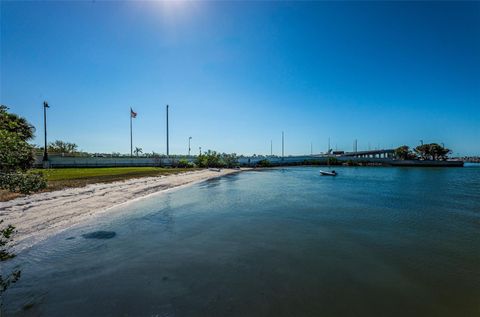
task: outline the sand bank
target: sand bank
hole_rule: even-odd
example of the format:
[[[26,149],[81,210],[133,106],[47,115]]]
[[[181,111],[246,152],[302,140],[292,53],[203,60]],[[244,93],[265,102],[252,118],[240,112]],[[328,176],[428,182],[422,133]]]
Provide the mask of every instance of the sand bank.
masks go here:
[[[88,185],[80,188],[72,188],[49,192],[35,194],[5,202],[0,202],[0,219],[4,220],[4,225],[13,224],[18,231],[14,240],[14,246],[17,251],[27,248],[51,236],[90,219],[94,216],[112,210],[116,206],[179,186],[191,184],[233,173],[239,172],[239,170],[229,169],[223,169],[219,171],[209,170],[194,171],[180,174],[157,177],[147,177],[111,183],[101,183]]]

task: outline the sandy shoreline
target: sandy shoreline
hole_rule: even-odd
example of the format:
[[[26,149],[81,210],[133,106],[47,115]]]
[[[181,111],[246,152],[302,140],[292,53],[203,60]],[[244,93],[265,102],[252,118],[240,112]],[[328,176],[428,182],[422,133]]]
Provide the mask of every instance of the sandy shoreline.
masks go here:
[[[157,193],[181,186],[189,185],[206,180],[238,172],[241,170],[223,169],[221,171],[205,170],[188,172],[180,174],[155,177],[146,177],[111,183],[101,183],[88,185],[80,188],[70,188],[51,192],[39,193],[5,202],[0,202],[0,219],[4,220],[4,225],[13,224],[18,231],[14,239],[14,246],[17,251],[30,247],[37,243],[78,224],[85,222],[94,216],[113,210],[113,207]]]

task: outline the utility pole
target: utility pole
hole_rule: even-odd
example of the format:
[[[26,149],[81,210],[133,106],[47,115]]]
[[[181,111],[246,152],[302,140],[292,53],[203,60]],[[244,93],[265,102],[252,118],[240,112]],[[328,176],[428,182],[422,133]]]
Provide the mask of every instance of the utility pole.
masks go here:
[[[273,156],[273,140],[271,140],[271,154],[269,155]]]
[[[191,143],[190,142],[192,138],[191,135],[188,140],[188,156],[190,156],[191,150]]]
[[[328,145],[327,154],[330,154],[330,137],[328,137]]]
[[[169,106],[167,103],[166,108],[166,152],[167,158],[169,155]]]
[[[46,113],[46,109],[49,108],[48,102],[46,101],[45,100],[43,104],[44,116],[44,150],[43,161],[46,162],[48,161],[47,140],[47,124]]]
[[[356,138],[354,141],[354,149],[353,149],[355,153],[358,151],[358,147],[357,149],[358,143]]]
[[[282,131],[282,161],[284,158],[284,131]]]

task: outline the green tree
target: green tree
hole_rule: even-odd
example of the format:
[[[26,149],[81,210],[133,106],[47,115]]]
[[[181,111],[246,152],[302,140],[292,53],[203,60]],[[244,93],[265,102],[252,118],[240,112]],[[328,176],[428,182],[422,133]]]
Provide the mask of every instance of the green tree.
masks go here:
[[[35,128],[24,118],[14,114],[8,112],[8,108],[4,105],[0,105],[0,130],[12,133],[16,135],[21,139],[25,141],[31,140],[34,136]]]
[[[425,144],[415,147],[415,151],[422,159],[427,160],[444,160],[448,158],[448,154],[449,154],[453,151],[449,150],[451,149],[445,148],[436,143],[433,143],[429,144]]]
[[[226,167],[231,168],[236,167],[238,164],[238,158],[236,154],[237,153],[226,154],[228,153],[223,153],[221,158],[223,162]]]
[[[34,129],[25,119],[9,113],[7,107],[1,105],[0,110],[1,123],[0,128],[0,189],[5,189],[15,192],[28,193],[39,190],[47,186],[42,175],[27,172],[33,166],[34,160],[34,147],[26,142],[33,137]]]
[[[138,157],[140,153],[143,153],[143,149],[138,147],[135,147],[135,148],[134,152],[137,157]]]
[[[5,173],[17,170],[25,171],[33,166],[34,160],[33,151],[33,147],[31,146],[17,134],[6,130],[0,130],[0,172]]]
[[[78,148],[77,144],[63,141],[59,140],[55,140],[54,142],[49,143],[48,147],[48,151],[52,153],[73,154],[77,152]]]
[[[227,166],[228,163],[232,167],[236,165],[238,161],[236,154],[221,154],[215,151],[209,150],[208,151],[198,156],[196,160],[196,165],[199,167],[215,167],[219,168]]]
[[[194,167],[194,165],[191,161],[190,163],[187,159],[181,159],[176,163],[176,167],[181,168],[190,168]]]
[[[431,143],[430,146],[430,154],[433,160],[444,160],[448,158],[448,153],[449,155],[452,151],[449,149],[439,145],[440,144],[435,143]]]
[[[406,144],[395,149],[395,156],[397,159],[406,160],[416,159],[416,156],[410,149]]]
[[[258,161],[256,165],[259,167],[270,167],[272,166],[271,162],[267,159],[263,159],[259,161]]]
[[[430,154],[430,148],[429,144],[423,144],[419,146],[418,146],[414,149],[415,153],[417,153],[421,159],[426,160],[426,159],[430,159],[431,155]]]

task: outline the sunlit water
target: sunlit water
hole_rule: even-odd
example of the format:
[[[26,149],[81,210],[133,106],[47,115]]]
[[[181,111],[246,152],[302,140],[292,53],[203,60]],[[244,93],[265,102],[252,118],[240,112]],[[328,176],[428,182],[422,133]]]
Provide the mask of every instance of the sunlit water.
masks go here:
[[[88,225],[69,230],[19,255],[17,262],[21,264],[22,278],[6,295],[4,305],[9,316],[33,316],[480,316],[480,168],[337,168],[338,177],[320,177],[319,168],[303,167],[247,172],[210,181],[126,205]]]

